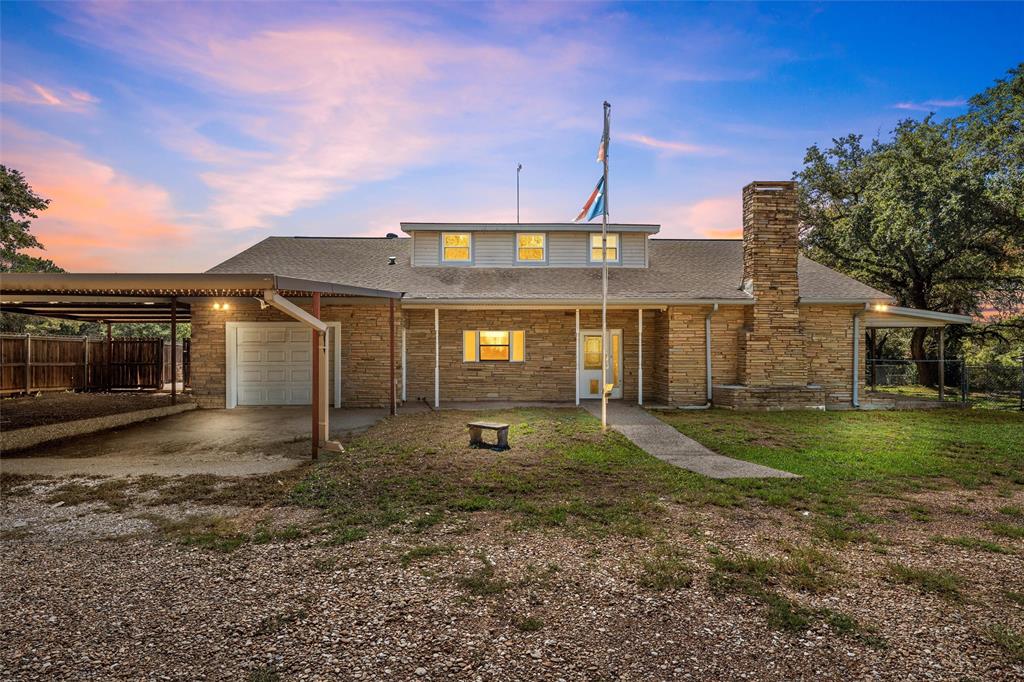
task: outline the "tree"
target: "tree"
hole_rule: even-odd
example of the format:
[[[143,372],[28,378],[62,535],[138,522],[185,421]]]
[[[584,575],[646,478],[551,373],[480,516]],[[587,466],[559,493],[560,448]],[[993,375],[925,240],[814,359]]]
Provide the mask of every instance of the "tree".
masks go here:
[[[22,252],[28,249],[43,249],[42,245],[30,231],[31,220],[38,218],[38,212],[48,208],[49,200],[38,196],[29,185],[20,171],[0,165],[0,272],[63,272],[51,260],[30,256]]]
[[[889,141],[874,140],[866,146],[858,134],[836,139],[828,150],[812,145],[805,155],[803,168],[794,174],[800,189],[801,246],[810,257],[852,275],[894,296],[899,305],[962,314],[979,314],[987,305],[1007,310],[1024,303],[1024,99],[1024,63],[1009,73],[1010,77],[970,100],[968,113],[947,121],[905,119],[898,124]],[[910,346],[923,383],[935,384],[935,367],[925,364],[927,329],[914,329]]]

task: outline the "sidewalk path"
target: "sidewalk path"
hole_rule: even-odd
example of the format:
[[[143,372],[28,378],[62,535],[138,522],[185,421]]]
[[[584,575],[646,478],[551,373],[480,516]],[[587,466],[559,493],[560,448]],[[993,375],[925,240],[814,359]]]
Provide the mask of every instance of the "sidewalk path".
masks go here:
[[[608,406],[608,423],[611,428],[621,433],[639,447],[657,458],[674,465],[715,479],[738,478],[801,478],[795,474],[753,463],[724,456],[714,452],[637,406],[624,404],[620,401],[609,401]],[[582,406],[600,419],[600,401],[588,400]]]

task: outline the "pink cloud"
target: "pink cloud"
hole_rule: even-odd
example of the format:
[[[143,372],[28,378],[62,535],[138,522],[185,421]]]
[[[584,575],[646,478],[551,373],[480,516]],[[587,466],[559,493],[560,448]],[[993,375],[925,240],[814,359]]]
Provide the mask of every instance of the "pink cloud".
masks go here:
[[[232,153],[194,131],[177,144],[207,166],[201,177],[214,193],[205,217],[211,224],[228,229],[254,229],[362,183],[379,181],[442,159],[476,158],[507,142],[512,130],[528,122],[532,130],[561,124],[575,105],[565,85],[579,68],[589,63],[585,46],[570,44],[499,48],[469,39],[438,38],[423,30],[403,31],[356,17],[340,21],[310,21],[274,30],[257,29],[243,16],[220,22],[215,15],[232,10],[220,5],[178,6],[171,13],[161,5],[76,6],[73,16],[84,38],[174,74],[229,105],[260,115],[236,115],[232,121],[241,133],[260,141],[268,151],[256,155]]]
[[[84,90],[52,86],[47,87],[35,82],[26,81],[19,84],[3,83],[0,92],[0,97],[4,102],[38,106],[46,106],[78,113],[89,111],[100,100]]]
[[[695,238],[736,239],[742,237],[742,202],[739,193],[733,195],[705,198],[689,204],[678,205],[655,208],[652,214],[662,226],[659,236],[669,238]]]
[[[103,163],[90,159],[76,146],[63,140],[4,121],[2,132],[5,164],[21,171],[38,194],[51,200],[49,206],[33,224],[33,232],[46,249],[36,254],[51,259],[60,266],[73,271],[109,269],[124,271],[166,270],[171,264],[166,248],[186,245],[191,239],[191,229],[178,222],[168,193],[161,187],[132,178]]]
[[[626,133],[615,136],[635,145],[653,149],[671,155],[679,154],[694,155],[721,155],[724,151],[717,148],[677,141],[659,139],[646,135],[634,133]]]

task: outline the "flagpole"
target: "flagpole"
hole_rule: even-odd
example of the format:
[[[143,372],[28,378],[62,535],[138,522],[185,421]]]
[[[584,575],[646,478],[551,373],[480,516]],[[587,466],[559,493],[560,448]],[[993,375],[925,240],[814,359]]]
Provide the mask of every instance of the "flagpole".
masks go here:
[[[602,305],[601,309],[602,325],[602,397],[601,420],[602,431],[607,431],[607,404],[608,400],[607,377],[609,349],[607,326],[608,267],[607,252],[608,190],[608,172],[609,168],[608,157],[610,142],[610,105],[606,100],[603,104],[604,123],[603,158],[603,192],[602,231]]]

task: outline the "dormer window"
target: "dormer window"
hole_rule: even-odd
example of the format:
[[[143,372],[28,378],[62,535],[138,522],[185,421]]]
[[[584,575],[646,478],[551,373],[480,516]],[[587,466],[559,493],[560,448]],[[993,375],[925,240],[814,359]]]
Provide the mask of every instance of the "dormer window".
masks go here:
[[[606,233],[607,262],[612,263],[618,263],[620,259],[619,242],[619,235],[616,233]],[[602,235],[599,233],[590,233],[590,254],[589,258],[591,263],[601,263],[603,259],[602,256]]]
[[[541,264],[547,261],[546,244],[546,234],[542,233],[517,233],[516,238],[516,259],[518,263],[535,264]]]
[[[446,263],[470,263],[472,260],[472,237],[471,233],[458,233],[446,232],[441,234],[441,251],[442,261]]]

